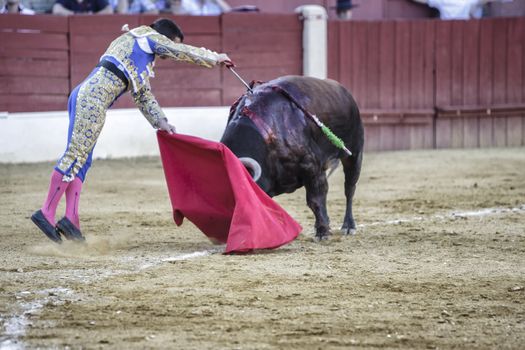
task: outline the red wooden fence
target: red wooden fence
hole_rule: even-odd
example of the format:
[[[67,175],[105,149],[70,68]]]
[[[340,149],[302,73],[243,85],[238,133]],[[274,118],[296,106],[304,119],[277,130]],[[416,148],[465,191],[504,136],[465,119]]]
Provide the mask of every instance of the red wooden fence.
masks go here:
[[[436,146],[440,148],[459,147],[510,146],[525,145],[525,91],[524,87],[525,41],[525,20],[521,19],[501,19],[465,22],[443,22],[437,27],[436,54],[436,106],[438,111],[436,121]]]
[[[111,41],[120,33],[123,25],[128,23],[130,28],[153,22],[157,16],[110,15],[106,16],[73,16],[69,17],[1,15],[0,26],[0,61],[7,69],[0,71],[0,112],[66,110],[68,92],[84,79],[95,66]],[[302,73],[302,24],[297,15],[240,13],[233,13],[220,16],[164,16],[174,18],[184,31],[186,43],[220,52],[227,52],[239,67],[237,71],[248,80],[269,80],[282,75]],[[156,78],[152,80],[152,88],[161,106],[215,106],[232,104],[247,89],[225,68],[206,69],[195,65],[167,60],[156,60]],[[115,108],[126,108],[135,106],[128,93],[115,104]]]
[[[285,15],[279,14],[267,15],[238,13],[223,15],[223,49],[238,66],[235,71],[248,81],[255,80],[267,81],[283,75],[302,75],[302,24],[297,15]],[[242,85],[232,73],[223,69],[223,102],[227,105],[234,103],[239,96],[246,92],[246,88]]]
[[[479,21],[442,21],[438,20],[363,22],[329,22],[329,77],[341,82],[352,91],[361,108],[366,130],[366,146],[368,150],[383,150],[425,148],[507,146],[525,146],[525,18],[487,19]]]
[[[458,147],[525,146],[525,18],[472,21],[413,20],[409,21],[329,21],[329,77],[339,81],[352,91],[361,109],[365,125],[367,150],[379,150]],[[62,110],[66,108],[68,94],[93,68],[109,43],[118,35],[123,24],[134,26],[151,23],[156,17],[119,15],[105,16],[73,16],[69,17],[0,15],[0,60],[4,68],[0,73],[0,112]],[[302,74],[302,24],[297,15],[240,13],[232,13],[217,17],[174,17],[185,31],[186,43],[228,53],[238,66],[237,71],[247,80],[267,80],[287,74]],[[159,60],[156,68],[157,78],[152,80],[153,89],[162,106],[231,105],[246,89],[226,68],[205,69],[190,64]],[[115,107],[134,107],[130,97],[124,95]]]
[[[368,150],[379,150],[429,148],[433,147],[433,96],[434,92],[433,79],[433,42],[435,30],[432,21],[418,21],[346,22],[336,21],[329,24],[329,53],[329,77],[339,81],[353,93],[360,107],[365,125],[365,138]]]
[[[302,57],[301,46],[302,24],[296,15],[268,15],[231,13],[221,16],[179,16],[173,17],[185,32],[185,43],[199,47],[203,47],[219,52],[227,52],[239,67],[237,72],[249,79],[268,80],[284,74],[301,74]],[[195,65],[184,63],[175,63],[169,60],[156,60],[156,78],[152,80],[152,87],[159,102],[163,106],[215,106],[232,104],[246,89],[232,74],[223,68],[204,69]],[[93,17],[75,16],[70,20],[71,47],[72,87],[79,83],[94,66],[108,45],[120,31],[123,24],[128,23],[131,28],[152,23],[157,16],[97,16],[96,24],[97,30],[93,32]],[[127,95],[116,103],[116,108],[133,107],[133,101]]]
[[[61,110],[65,108],[69,91],[69,65],[68,20],[62,17],[38,16],[0,15],[0,64],[2,68],[0,72],[0,110],[14,112],[40,110]]]

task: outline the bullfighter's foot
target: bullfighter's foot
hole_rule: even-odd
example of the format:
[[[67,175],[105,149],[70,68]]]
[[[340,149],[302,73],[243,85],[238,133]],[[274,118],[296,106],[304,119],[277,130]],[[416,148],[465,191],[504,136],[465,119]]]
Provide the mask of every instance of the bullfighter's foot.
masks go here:
[[[65,237],[66,239],[71,240],[78,242],[84,242],[85,238],[82,234],[80,230],[66,217],[64,217],[59,221],[57,223],[57,231]]]
[[[46,218],[41,210],[37,210],[31,217],[31,219],[35,224],[48,238],[57,243],[62,243],[62,239],[56,229]]]

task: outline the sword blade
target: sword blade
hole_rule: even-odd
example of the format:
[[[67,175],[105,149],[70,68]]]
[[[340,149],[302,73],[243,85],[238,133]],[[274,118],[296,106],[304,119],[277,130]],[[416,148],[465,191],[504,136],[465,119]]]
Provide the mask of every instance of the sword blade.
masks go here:
[[[239,76],[232,67],[228,67],[231,72],[243,83],[248,90],[248,91],[252,92],[252,90],[250,86]]]

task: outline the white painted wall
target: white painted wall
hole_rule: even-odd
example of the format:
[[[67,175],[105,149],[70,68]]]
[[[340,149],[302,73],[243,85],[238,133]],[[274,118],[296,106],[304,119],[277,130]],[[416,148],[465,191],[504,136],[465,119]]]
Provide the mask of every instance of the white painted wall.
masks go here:
[[[0,113],[0,163],[37,162],[55,160],[64,152],[67,140],[68,116],[66,110],[56,112],[22,113]],[[159,155],[155,131],[143,116],[137,108],[132,109],[124,109],[108,110],[106,122],[94,151],[94,158],[111,158]],[[171,108],[163,108],[170,122],[176,126],[178,133],[193,135],[215,141],[219,140],[225,127],[230,107]]]

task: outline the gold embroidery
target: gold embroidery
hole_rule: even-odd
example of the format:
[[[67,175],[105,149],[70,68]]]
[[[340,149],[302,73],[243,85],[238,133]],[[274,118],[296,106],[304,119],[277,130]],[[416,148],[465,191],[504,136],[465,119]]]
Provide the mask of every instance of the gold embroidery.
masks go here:
[[[147,37],[154,42],[154,46],[153,50],[155,54],[171,58],[175,60],[189,62],[210,68],[217,64],[218,60],[218,54],[210,50],[174,42],[163,35],[160,34],[148,26],[141,26],[120,36],[112,42],[104,54],[113,57],[124,66],[130,77],[134,93],[145,87],[150,88],[148,73],[139,72],[131,57],[136,38]],[[153,65],[148,63],[147,70],[153,72]]]
[[[196,64],[210,68],[216,65],[218,60],[218,54],[215,52],[204,48],[200,48],[180,43],[176,43],[164,36],[154,31],[150,38],[155,42],[155,46],[154,50],[156,54],[174,59],[179,61],[183,61]]]
[[[109,71],[104,68],[99,68],[96,72],[81,85],[76,98],[76,106],[73,129],[70,141],[64,155],[58,162],[57,166],[63,173],[76,175],[86,162],[89,154],[92,150],[98,138],[104,124],[107,110],[115,100],[125,89],[125,85],[119,78]]]
[[[185,61],[207,67],[212,67],[218,63],[218,53],[209,50],[179,43],[175,43],[148,26],[141,26],[117,38],[111,43],[103,56],[111,56],[120,63],[128,74],[132,87],[132,95],[138,107],[150,123],[156,128],[160,119],[165,117],[163,112],[151,91],[149,77],[153,72],[153,62],[147,64],[146,69],[140,72],[132,58],[133,48],[137,38],[148,37],[154,44],[152,50],[155,54],[181,61]],[[125,89],[125,84],[116,76],[104,68],[100,68],[79,87],[76,103],[73,131],[66,152],[58,162],[57,167],[67,175],[71,174],[76,175],[84,165],[97,140],[105,121],[106,111],[114,101]]]
[[[135,103],[145,117],[151,125],[157,129],[160,119],[166,118],[164,113],[149,88],[143,88],[137,93],[131,93]]]

